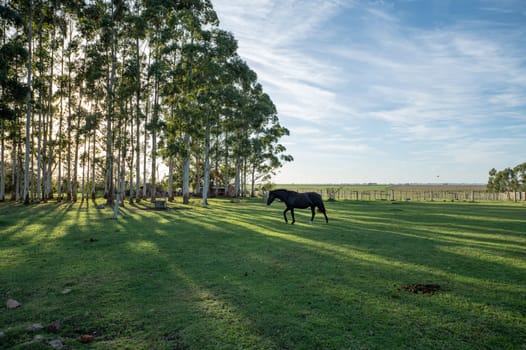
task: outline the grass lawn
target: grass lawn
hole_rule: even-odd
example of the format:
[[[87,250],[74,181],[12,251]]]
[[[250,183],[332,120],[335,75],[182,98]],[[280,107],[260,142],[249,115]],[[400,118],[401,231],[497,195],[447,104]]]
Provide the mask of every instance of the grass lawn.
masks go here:
[[[243,200],[239,203],[212,199],[207,210],[195,205],[180,210],[150,211],[128,206],[117,220],[112,220],[112,210],[53,203],[27,207],[0,204],[0,333],[0,349],[50,349],[45,340],[60,339],[67,349],[409,349],[526,349],[526,208],[525,204],[495,203],[326,202],[330,224],[326,224],[319,214],[309,226],[310,210],[296,210],[296,225],[283,223],[281,202],[267,208],[261,200]],[[58,330],[27,331],[27,327],[38,322],[45,327],[57,320],[61,323]],[[414,293],[410,287],[420,284],[436,285],[440,289],[433,293]],[[6,299],[15,299],[23,305],[15,309],[5,308]],[[95,336],[89,344],[80,344],[82,335]],[[43,335],[44,341],[31,343],[37,333]]]

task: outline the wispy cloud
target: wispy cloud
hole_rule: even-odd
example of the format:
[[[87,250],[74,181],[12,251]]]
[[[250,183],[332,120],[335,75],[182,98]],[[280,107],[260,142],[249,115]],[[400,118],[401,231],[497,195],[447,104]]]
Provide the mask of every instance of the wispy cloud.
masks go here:
[[[485,32],[475,33],[466,31],[461,26],[442,30],[416,31],[397,25],[391,25],[391,31],[375,37],[366,48],[336,47],[331,52],[347,60],[351,71],[355,69],[369,69],[372,73],[361,83],[368,86],[368,96],[374,96],[383,103],[369,107],[366,114],[371,117],[390,124],[393,130],[408,137],[430,137],[436,139],[433,134],[443,134],[446,128],[450,131],[481,121],[494,121],[502,117],[502,112],[511,107],[524,107],[526,86],[521,78],[526,72],[524,61],[515,48],[511,48],[497,36],[487,37]],[[450,121],[452,126],[447,127],[436,125],[438,121]],[[466,137],[465,132],[448,132],[450,136]],[[352,68],[355,64],[360,68]]]
[[[295,1],[261,0],[253,2],[248,6],[243,6],[236,2],[228,1],[218,1],[214,3],[220,13],[220,19],[227,29],[233,30],[238,38],[240,55],[247,60],[256,71],[263,86],[270,86],[273,92],[272,96],[277,105],[279,113],[295,119],[310,121],[321,121],[338,110],[345,110],[344,106],[339,106],[331,87],[341,79],[340,70],[322,59],[304,52],[303,42],[308,39],[311,34],[320,30],[320,26],[329,18],[336,13],[343,3],[350,7],[351,2],[336,1]]]

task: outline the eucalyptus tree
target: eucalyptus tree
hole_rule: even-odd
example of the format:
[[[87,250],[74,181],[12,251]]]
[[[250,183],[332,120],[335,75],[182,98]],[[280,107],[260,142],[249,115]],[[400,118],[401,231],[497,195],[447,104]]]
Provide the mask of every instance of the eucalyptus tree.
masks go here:
[[[106,151],[106,196],[108,204],[113,204],[114,185],[113,168],[113,158],[114,160],[113,148],[114,136],[112,130],[112,126],[115,110],[115,95],[114,91],[116,82],[116,70],[117,62],[118,34],[117,32],[121,23],[124,19],[127,8],[124,0],[111,0],[109,6],[109,11],[103,23],[103,33],[107,43],[110,47],[110,71],[107,86],[107,93],[106,130],[107,134]]]
[[[510,197],[510,193],[514,193],[514,199],[517,200],[517,192],[526,190],[526,163],[521,163],[512,168],[510,167],[498,171],[494,168],[490,169],[487,187],[488,191],[500,193],[507,192],[508,198]]]
[[[76,178],[72,177],[77,173],[73,171],[72,156],[74,114],[76,100],[79,99],[82,91],[79,86],[78,92],[75,82],[80,82],[78,71],[79,64],[76,59],[77,52],[81,46],[80,42],[81,38],[74,34],[73,22],[69,19],[67,31],[68,37],[64,53],[66,57],[66,72],[62,77],[65,90],[62,95],[65,95],[67,112],[66,115],[66,128],[67,132],[65,136],[66,150],[66,198],[68,201],[77,200],[73,195],[76,184]]]
[[[57,166],[58,170],[57,179],[57,200],[62,202],[63,196],[63,160],[65,144],[66,140],[64,136],[64,130],[63,130],[65,110],[64,106],[67,95],[67,77],[65,73],[66,53],[66,43],[68,32],[69,15],[67,10],[63,7],[59,5],[56,16],[58,21],[57,28],[59,32],[56,41],[57,46],[60,50],[60,72],[57,77],[57,95],[59,100],[58,107],[58,112],[59,118],[58,122],[57,143]]]
[[[33,26],[33,0],[28,0],[28,14],[26,23],[26,27],[28,48],[27,73],[27,88],[26,103],[27,111],[26,109],[25,142],[25,154],[24,177],[24,185],[23,198],[24,204],[29,205],[29,165],[30,143],[30,125],[32,112],[31,108],[32,108],[32,54]]]
[[[167,18],[173,17],[175,4],[168,2],[156,0],[150,0],[145,2],[145,6],[143,14],[148,21],[148,37],[151,56],[153,60],[148,68],[148,81],[152,81],[152,104],[150,121],[146,126],[146,130],[151,134],[151,177],[150,181],[151,189],[151,201],[155,199],[157,160],[157,138],[161,123],[161,114],[160,93],[161,86],[166,69],[166,63],[164,59],[164,49],[167,37]]]
[[[225,119],[225,135],[233,135],[224,138],[230,140],[225,147],[231,147],[234,160],[234,195],[238,196],[247,193],[247,179],[249,174],[251,179],[251,195],[254,195],[255,181],[268,179],[276,168],[280,167],[284,161],[292,161],[292,157],[283,153],[287,150],[277,142],[280,138],[289,134],[288,130],[280,125],[275,105],[257,81],[257,76],[244,61],[237,57],[229,67],[236,81],[230,94],[230,103],[226,115],[232,117]],[[229,173],[228,159],[230,153],[227,148],[225,173]],[[225,187],[229,184],[228,176],[226,176]]]
[[[196,143],[200,133],[202,122],[201,115],[202,111],[197,100],[199,92],[203,88],[202,79],[200,81],[195,77],[200,74],[198,66],[203,63],[204,49],[207,45],[206,28],[217,26],[218,22],[217,16],[209,0],[195,0],[186,2],[180,2],[177,7],[178,18],[182,28],[180,39],[180,53],[176,71],[176,81],[178,85],[178,94],[176,102],[177,107],[174,115],[179,118],[179,131],[181,140],[178,144],[178,150],[183,158],[182,173],[182,185],[183,203],[188,204],[190,191],[190,168],[192,143]]]
[[[27,58],[27,51],[18,33],[18,29],[23,27],[23,19],[16,10],[4,4],[0,4],[0,98],[0,201],[4,201],[6,192],[6,181],[7,175],[5,157],[6,143],[6,139],[11,139],[11,145],[13,153],[11,165],[13,172],[15,168],[16,150],[17,120],[22,111],[24,101],[27,94],[26,87],[21,81],[19,74],[19,68],[24,65]],[[13,175],[10,182],[14,181]]]
[[[37,201],[41,200],[46,201],[52,196],[52,188],[51,184],[53,157],[53,150],[54,142],[52,142],[53,130],[53,90],[54,68],[55,32],[56,21],[55,11],[56,1],[47,2],[41,1],[35,1],[35,11],[37,15],[37,43],[35,52],[36,60],[36,70],[33,81],[38,98],[35,101],[34,111],[38,114],[38,122],[32,136],[36,136],[36,140],[37,147],[36,151],[37,161],[36,197]]]
[[[526,162],[519,164],[513,168],[518,180],[519,186],[518,186],[521,191],[526,191]]]
[[[247,162],[250,169],[251,185],[251,197],[255,196],[255,184],[256,180],[261,181],[268,181],[275,174],[275,170],[282,167],[283,163],[293,161],[293,157],[289,154],[285,154],[287,148],[278,142],[281,137],[289,135],[289,130],[281,125],[275,116],[271,116],[269,122],[258,132],[254,132],[251,141],[251,153],[247,159]]]
[[[204,138],[203,191],[202,206],[206,208],[210,181],[210,156],[211,134],[212,127],[219,123],[219,117],[222,111],[225,96],[223,93],[225,86],[233,83],[226,67],[235,56],[237,48],[237,43],[231,33],[219,29],[215,29],[205,33],[205,40],[202,47],[203,51],[198,57],[197,65],[198,69],[194,77],[197,87],[194,92],[199,106],[201,110],[202,122],[204,129]]]
[[[55,160],[55,154],[58,150],[59,142],[57,134],[54,130],[55,120],[55,113],[57,109],[54,103],[57,97],[55,92],[56,88],[54,87],[55,79],[55,55],[59,47],[59,40],[57,36],[57,30],[60,35],[60,27],[64,27],[64,22],[60,12],[60,4],[58,0],[52,0],[49,6],[49,38],[50,42],[48,46],[50,50],[49,57],[50,55],[48,74],[48,80],[47,109],[47,126],[46,130],[47,138],[44,140],[47,147],[46,161],[45,165],[47,169],[45,172],[46,175],[44,184],[45,200],[53,198],[53,183],[52,185],[53,172],[58,162]]]
[[[194,37],[191,30],[185,36],[187,41],[182,43],[181,52],[181,58],[178,65],[179,74],[175,76],[179,77],[179,84],[180,92],[177,100],[177,107],[175,115],[178,119],[179,128],[182,140],[181,146],[179,151],[183,159],[182,172],[182,195],[184,204],[189,204],[190,188],[189,184],[190,178],[190,156],[191,158],[190,146],[195,125],[193,115],[196,114],[194,107],[195,103],[192,97],[193,78],[194,68],[194,50],[195,52]],[[175,131],[178,128],[171,128]]]
[[[489,174],[489,178],[487,187],[490,191],[499,193],[500,192],[508,192],[508,197],[510,191],[517,191],[519,187],[519,181],[517,177],[517,172],[512,168],[508,167],[504,169],[499,171],[494,168],[490,170]]]
[[[243,168],[244,161],[250,152],[250,131],[254,126],[261,122],[261,116],[252,113],[254,89],[261,89],[261,87],[257,82],[257,76],[255,72],[249,68],[247,64],[240,59],[234,62],[233,68],[234,72],[237,77],[237,86],[239,90],[237,105],[235,108],[235,118],[231,126],[231,132],[233,136],[232,141],[232,155],[234,162],[234,196],[237,197],[241,195],[242,177]]]
[[[275,169],[281,167],[283,162],[293,160],[292,156],[285,154],[286,149],[283,145],[278,143],[279,139],[289,135],[289,130],[280,125],[275,105],[267,94],[263,92],[260,86],[256,86],[253,103],[252,113],[255,117],[251,119],[256,122],[252,124],[250,139],[250,153],[246,160],[246,162],[250,170],[251,184],[251,188],[250,192],[251,196],[255,196],[255,181],[260,180],[264,181],[269,180]]]
[[[142,79],[143,55],[141,49],[141,43],[146,37],[148,23],[142,13],[143,9],[140,0],[134,0],[130,7],[130,11],[124,20],[125,24],[125,30],[128,34],[129,45],[133,47],[133,52],[130,52],[130,57],[127,65],[128,81],[134,86],[135,94],[135,144],[133,152],[135,156],[135,173],[130,168],[130,202],[134,201],[132,193],[133,185],[135,186],[135,200],[139,201],[141,197],[140,186],[141,186],[140,167],[141,152],[140,133],[142,122],[145,118],[141,108],[142,92]]]

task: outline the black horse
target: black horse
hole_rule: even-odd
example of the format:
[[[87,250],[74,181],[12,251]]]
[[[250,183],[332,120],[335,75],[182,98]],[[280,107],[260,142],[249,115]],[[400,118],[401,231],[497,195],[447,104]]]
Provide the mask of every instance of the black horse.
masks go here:
[[[315,206],[324,214],[327,224],[328,220],[326,213],[326,210],[321,196],[317,193],[313,192],[299,193],[294,191],[290,191],[282,189],[277,190],[273,190],[269,192],[269,196],[267,201],[267,205],[270,205],[276,198],[285,203],[287,207],[283,213],[286,224],[288,222],[286,212],[290,210],[292,217],[292,225],[295,221],[294,212],[294,208],[304,209],[310,207],[312,214],[310,224],[313,220],[315,215]]]

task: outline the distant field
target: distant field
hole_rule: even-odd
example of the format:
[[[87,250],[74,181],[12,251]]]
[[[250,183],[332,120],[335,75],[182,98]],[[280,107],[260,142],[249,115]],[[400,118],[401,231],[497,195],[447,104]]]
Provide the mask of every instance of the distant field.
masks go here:
[[[284,188],[301,192],[312,191],[320,193],[324,198],[342,200],[394,200],[441,201],[507,201],[511,200],[522,201],[526,200],[526,193],[492,193],[488,192],[485,185],[461,184],[409,184],[395,185],[381,184],[357,185],[349,184],[339,185],[329,184],[325,185],[321,184],[282,184],[273,186],[276,188]]]
[[[373,201],[330,201],[326,203],[329,219],[328,225],[318,215],[311,226],[309,210],[296,210],[296,225],[286,225],[282,218],[283,204],[278,202],[267,208],[261,199],[242,200],[238,203],[212,198],[208,209],[195,205],[169,204],[170,210],[152,211],[149,203],[123,209],[118,220],[112,220],[112,210],[53,203],[30,206],[0,204],[0,299],[3,309],[0,313],[0,349],[50,349],[49,341],[60,340],[66,349],[180,349],[189,350],[254,349],[269,350],[292,349],[526,349],[526,216],[524,203],[405,202]],[[19,301],[21,306],[12,310],[4,308],[9,298]],[[90,344],[80,343],[84,336],[92,336]],[[34,324],[42,324],[42,330],[28,330]]]
[[[386,184],[375,184],[371,185],[363,184],[343,184],[341,185],[333,184],[277,184],[273,188],[283,188],[291,190],[303,191],[314,190],[324,190],[329,189],[333,190],[354,191],[385,191],[393,189],[395,190],[412,191],[473,191],[486,191],[486,185],[480,184],[398,184],[394,185]]]
[[[390,185],[389,188],[391,189],[409,191],[431,191],[429,190],[436,191],[487,191],[486,185],[478,184],[447,184],[441,185],[443,184],[438,185],[432,184],[416,184],[414,185]]]
[[[333,190],[356,191],[370,190],[372,191],[377,190],[375,191],[389,190],[389,185],[351,185],[345,184],[341,185],[333,184],[277,184],[272,188],[282,188],[290,190],[299,191],[305,191],[328,190],[335,191]]]

